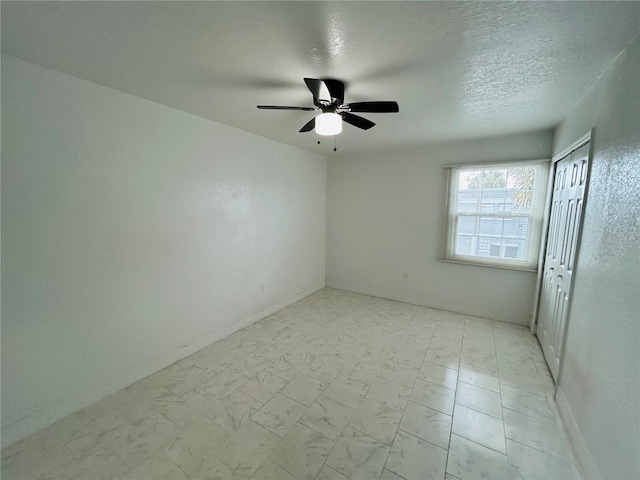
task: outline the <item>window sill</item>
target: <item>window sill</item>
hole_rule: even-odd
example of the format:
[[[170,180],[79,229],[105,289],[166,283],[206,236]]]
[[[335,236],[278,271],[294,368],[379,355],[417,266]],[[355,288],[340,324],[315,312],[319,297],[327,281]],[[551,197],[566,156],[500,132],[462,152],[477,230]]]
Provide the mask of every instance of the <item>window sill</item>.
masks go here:
[[[505,265],[493,264],[489,263],[473,262],[468,262],[457,260],[453,260],[441,258],[437,259],[438,262],[456,264],[470,266],[485,267],[503,269],[520,271],[536,273],[538,270],[537,268],[521,267]]]

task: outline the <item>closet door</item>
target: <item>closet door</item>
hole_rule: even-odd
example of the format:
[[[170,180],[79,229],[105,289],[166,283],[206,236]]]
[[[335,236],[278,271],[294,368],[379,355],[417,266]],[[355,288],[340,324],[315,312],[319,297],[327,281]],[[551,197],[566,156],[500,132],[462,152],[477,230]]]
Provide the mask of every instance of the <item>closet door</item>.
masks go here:
[[[556,381],[560,365],[569,304],[571,297],[572,274],[574,269],[583,210],[585,190],[587,184],[589,144],[586,144],[555,164],[554,180],[549,225],[544,259],[543,276],[538,313],[538,321],[537,334],[552,375]]]

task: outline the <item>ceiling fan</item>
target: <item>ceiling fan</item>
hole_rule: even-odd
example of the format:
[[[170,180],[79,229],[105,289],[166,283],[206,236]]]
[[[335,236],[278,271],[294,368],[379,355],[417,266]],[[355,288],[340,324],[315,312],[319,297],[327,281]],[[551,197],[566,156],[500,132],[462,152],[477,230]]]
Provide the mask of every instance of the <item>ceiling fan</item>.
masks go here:
[[[372,128],[376,124],[369,120],[352,113],[392,113],[399,112],[399,107],[396,101],[379,101],[344,103],[344,83],[334,79],[322,79],[304,78],[305,83],[313,95],[314,107],[258,105],[259,109],[318,111],[322,113],[313,118],[300,129],[300,133],[308,132],[315,129],[317,135],[338,135],[342,130],[342,121],[364,130]]]

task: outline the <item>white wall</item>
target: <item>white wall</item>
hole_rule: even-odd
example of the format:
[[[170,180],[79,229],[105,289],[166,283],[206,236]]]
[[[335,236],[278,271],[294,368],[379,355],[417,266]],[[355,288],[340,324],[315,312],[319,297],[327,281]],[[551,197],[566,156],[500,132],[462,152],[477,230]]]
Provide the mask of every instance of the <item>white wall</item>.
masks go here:
[[[552,134],[549,130],[505,137],[427,146],[402,150],[393,150],[360,155],[331,157],[328,161],[327,190],[327,286],[522,324],[527,324],[531,314],[536,274],[529,272],[440,262],[445,210],[446,174],[443,166],[449,164],[550,158]],[[403,271],[409,274],[408,280],[402,280]]]
[[[2,57],[2,440],[5,445],[166,365],[324,285],[325,259],[326,158],[9,57]],[[265,293],[260,293],[259,283],[267,284]]]
[[[557,398],[571,435],[590,478],[627,479],[640,477],[640,300],[640,124],[640,37],[637,37],[592,88],[555,132],[554,152],[560,152],[593,127],[592,148],[593,161],[578,262],[574,274],[573,296]]]

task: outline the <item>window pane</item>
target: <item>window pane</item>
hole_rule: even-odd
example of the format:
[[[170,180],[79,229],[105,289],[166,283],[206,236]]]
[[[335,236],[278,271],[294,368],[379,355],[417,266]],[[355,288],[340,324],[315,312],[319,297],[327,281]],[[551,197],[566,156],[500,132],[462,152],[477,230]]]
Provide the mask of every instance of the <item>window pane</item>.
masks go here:
[[[464,216],[458,218],[457,231],[458,235],[463,234],[470,234],[474,235],[477,233],[478,223],[479,217],[471,216]]]
[[[504,226],[503,235],[506,237],[516,238],[520,238],[524,239],[527,238],[530,219],[525,217],[516,217],[512,218],[508,218],[504,220]]]
[[[501,244],[501,237],[495,237],[481,236],[478,240],[478,250],[477,255],[484,257],[499,257],[499,255]]]
[[[489,236],[502,236],[503,222],[504,221],[502,218],[482,217],[480,220],[480,226],[479,231],[480,235]]]
[[[480,196],[480,190],[460,190],[458,194],[457,211],[459,213],[474,213],[478,212],[478,204]]]
[[[522,167],[520,168],[513,168],[508,170],[507,181],[507,187],[510,192],[511,201],[513,205],[513,213],[530,213],[532,205],[536,169],[532,167]]]
[[[458,255],[467,255],[465,256],[475,255],[474,249],[474,242],[476,238],[471,236],[465,235],[457,235],[456,240],[455,253]]]
[[[482,172],[482,170],[476,170],[472,171],[467,170],[459,172],[458,183],[458,190],[479,189],[479,181],[475,181],[477,177],[478,179]]]

